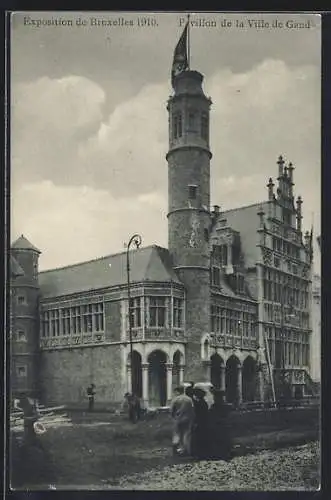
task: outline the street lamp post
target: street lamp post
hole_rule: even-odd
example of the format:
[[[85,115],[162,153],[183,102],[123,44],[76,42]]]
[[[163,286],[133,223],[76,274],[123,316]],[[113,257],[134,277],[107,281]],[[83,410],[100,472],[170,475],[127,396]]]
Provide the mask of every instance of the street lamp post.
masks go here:
[[[134,234],[130,239],[127,245],[127,250],[126,254],[127,260],[127,283],[128,305],[128,320],[129,332],[130,354],[130,358],[131,380],[131,392],[133,395],[133,386],[134,388],[133,381],[133,350],[132,331],[131,308],[131,304],[130,281],[130,262],[129,253],[131,245],[134,243],[137,249],[139,248],[142,242],[142,237],[138,234]]]

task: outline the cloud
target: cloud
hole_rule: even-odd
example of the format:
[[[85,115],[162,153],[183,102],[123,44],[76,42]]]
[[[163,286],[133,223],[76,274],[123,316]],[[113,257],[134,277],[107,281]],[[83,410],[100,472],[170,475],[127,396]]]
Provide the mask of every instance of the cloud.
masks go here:
[[[165,211],[166,201],[160,193],[150,193],[142,197],[135,197],[116,199],[106,190],[97,190],[87,186],[56,186],[50,181],[26,184],[18,190],[12,204],[13,215],[11,221],[12,226],[11,231],[13,241],[22,233],[41,250],[40,265],[41,270],[91,259],[124,250],[124,245],[130,235],[138,231],[142,236],[144,246],[156,243],[165,246],[167,221]]]
[[[166,244],[167,167],[165,156],[167,149],[168,119],[165,105],[170,87],[165,83],[146,85],[130,99],[117,105],[107,117],[105,103],[107,94],[115,92],[118,81],[103,89],[95,82],[79,76],[70,76],[60,79],[45,78],[13,87],[12,177],[14,228],[19,234],[25,231],[30,234],[34,244],[47,250],[43,258],[48,265],[58,265],[118,250],[132,231],[144,232],[144,241]],[[211,116],[212,179],[211,183],[212,201],[227,209],[265,199],[267,195],[266,185],[268,178],[277,176],[277,158],[280,153],[294,163],[295,192],[304,198],[303,210],[309,227],[312,211],[318,226],[320,210],[320,75],[316,68],[308,66],[289,67],[282,61],[268,59],[244,73],[235,73],[225,68],[206,78],[205,86],[213,101]]]

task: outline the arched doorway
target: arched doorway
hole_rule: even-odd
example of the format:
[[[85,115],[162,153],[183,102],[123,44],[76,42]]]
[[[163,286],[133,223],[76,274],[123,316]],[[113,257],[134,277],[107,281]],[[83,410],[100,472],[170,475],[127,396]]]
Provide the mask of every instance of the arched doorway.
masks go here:
[[[242,376],[242,395],[243,401],[253,401],[256,399],[257,373],[256,362],[250,355],[243,361]]]
[[[238,369],[240,365],[240,361],[237,357],[233,355],[227,360],[225,377],[226,383],[226,400],[230,403],[234,403],[238,402],[239,396],[238,390],[239,382],[239,371]]]
[[[149,386],[149,405],[154,407],[165,406],[167,401],[167,389],[166,368],[166,364],[167,360],[166,355],[163,351],[159,350],[154,350],[148,357],[148,364]]]
[[[222,389],[221,376],[222,378],[222,367],[224,364],[223,359],[216,353],[212,355],[210,359],[211,363],[210,368],[210,381],[214,388],[218,389]]]
[[[173,360],[172,379],[172,390],[173,390],[180,385],[181,380],[180,379],[180,367],[182,363],[182,355],[180,351],[176,351],[173,356]],[[169,395],[168,398],[169,400],[172,395]]]
[[[137,351],[133,351],[132,375],[132,392],[141,399],[142,396],[142,361],[141,356]],[[130,359],[130,354],[129,356],[129,361]]]

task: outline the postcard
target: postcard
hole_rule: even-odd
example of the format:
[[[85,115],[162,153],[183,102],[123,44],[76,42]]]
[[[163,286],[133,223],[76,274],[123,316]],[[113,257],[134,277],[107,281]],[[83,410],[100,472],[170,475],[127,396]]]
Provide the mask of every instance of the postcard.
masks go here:
[[[10,488],[16,490],[144,490],[292,491],[318,490],[320,483],[320,375],[321,295],[320,273],[321,93],[321,18],[314,13],[299,13],[26,11],[11,13],[10,54],[10,266],[10,317],[7,324],[10,356],[9,381]]]

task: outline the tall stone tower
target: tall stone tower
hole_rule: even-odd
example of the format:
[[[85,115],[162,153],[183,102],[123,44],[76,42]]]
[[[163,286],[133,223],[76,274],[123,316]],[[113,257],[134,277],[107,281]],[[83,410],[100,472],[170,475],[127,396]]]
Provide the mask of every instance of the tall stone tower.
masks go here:
[[[12,261],[17,262],[22,272],[16,275],[12,278],[11,287],[11,309],[12,323],[11,346],[11,387],[13,396],[24,393],[32,397],[38,397],[39,329],[39,296],[38,273],[38,262],[40,251],[35,247],[22,235],[11,245],[11,253]]]
[[[201,362],[201,336],[210,331],[210,261],[209,232],[211,223],[210,208],[210,160],[212,155],[209,146],[209,115],[211,100],[205,96],[202,88],[203,76],[197,71],[188,70],[180,73],[173,79],[174,95],[169,98],[167,107],[169,114],[169,150],[166,157],[168,162],[168,247],[180,278],[186,288],[186,310],[185,318],[187,338],[185,378],[203,381],[205,371]]]

